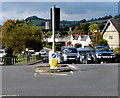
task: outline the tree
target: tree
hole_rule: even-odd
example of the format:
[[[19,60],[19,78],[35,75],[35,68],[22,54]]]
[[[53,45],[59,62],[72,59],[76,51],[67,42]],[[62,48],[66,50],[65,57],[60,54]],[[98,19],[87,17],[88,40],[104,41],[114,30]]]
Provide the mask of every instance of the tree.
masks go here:
[[[90,24],[89,29],[89,31],[92,33],[96,33],[94,32],[99,30],[99,25],[97,24]]]
[[[79,22],[84,23],[86,22],[86,19],[84,19]]]
[[[84,34],[88,34],[89,30],[89,27],[90,23],[81,23],[80,26],[81,30]]]
[[[67,35],[69,33],[66,31],[59,31],[59,34],[62,35]]]
[[[73,33],[78,34],[81,32],[80,26],[77,26],[73,31]]]
[[[23,20],[19,20],[15,21],[13,20],[9,20],[5,22],[2,27],[2,36],[3,34],[2,38],[3,44],[5,47],[9,47],[13,48],[13,49],[15,53],[19,53],[24,50],[26,49],[24,48],[28,48],[36,50],[36,51],[41,49],[42,48],[41,35],[42,33],[38,27],[37,29],[37,27],[26,24]]]
[[[78,25],[74,30],[73,32],[76,34],[78,34],[82,32],[82,33],[87,34],[89,31],[89,27],[90,23],[81,23],[79,27]]]
[[[106,40],[104,39],[103,38],[103,37],[100,32],[96,32],[93,38],[92,37],[93,46],[99,45],[100,46],[108,46],[108,44]]]

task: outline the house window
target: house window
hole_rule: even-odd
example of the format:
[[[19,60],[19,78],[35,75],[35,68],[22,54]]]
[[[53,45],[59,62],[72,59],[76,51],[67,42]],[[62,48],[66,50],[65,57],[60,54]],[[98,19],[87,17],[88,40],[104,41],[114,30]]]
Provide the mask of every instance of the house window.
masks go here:
[[[110,38],[112,41],[113,37],[114,36],[109,36],[109,40]]]

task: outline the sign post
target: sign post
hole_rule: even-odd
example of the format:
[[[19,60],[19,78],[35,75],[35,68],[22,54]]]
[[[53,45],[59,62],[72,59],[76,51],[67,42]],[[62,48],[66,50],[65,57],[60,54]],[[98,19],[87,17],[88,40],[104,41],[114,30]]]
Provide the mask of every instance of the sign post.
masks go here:
[[[52,10],[52,33],[53,39],[52,48],[52,52],[55,52],[55,5],[53,5]]]
[[[57,53],[55,53],[55,31],[56,27],[57,27],[55,23],[56,23],[56,17],[57,19],[56,15],[57,13],[56,12],[58,8],[54,7],[56,6],[54,4],[51,10],[51,14],[52,18],[51,16],[52,20],[51,18],[52,22],[52,37],[53,35],[52,39],[53,37],[52,41],[53,39],[52,47],[52,51],[49,52],[49,59],[50,69],[57,69]]]

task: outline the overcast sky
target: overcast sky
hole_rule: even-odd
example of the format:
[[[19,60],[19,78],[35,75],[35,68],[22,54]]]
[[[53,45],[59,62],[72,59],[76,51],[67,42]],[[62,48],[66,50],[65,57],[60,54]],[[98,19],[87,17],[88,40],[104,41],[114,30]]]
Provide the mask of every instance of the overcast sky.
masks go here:
[[[110,15],[114,16],[117,15],[118,11],[118,2],[70,2],[72,1],[68,2],[26,2],[7,2],[10,0],[5,0],[5,2],[0,3],[0,10],[2,10],[0,14],[0,20],[2,20],[2,22],[0,22],[0,24],[8,19],[24,19],[30,16],[34,16],[35,15],[41,18],[49,19],[50,17],[50,8],[51,8],[53,4],[57,5],[55,6],[61,9],[61,20],[78,20],[87,19],[103,17],[103,16]]]

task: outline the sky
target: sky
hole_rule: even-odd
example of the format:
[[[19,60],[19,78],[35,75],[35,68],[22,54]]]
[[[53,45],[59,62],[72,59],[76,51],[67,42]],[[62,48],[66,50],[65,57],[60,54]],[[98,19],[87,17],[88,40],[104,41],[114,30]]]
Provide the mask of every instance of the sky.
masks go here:
[[[41,18],[50,19],[50,9],[55,3],[56,7],[57,7],[61,9],[60,14],[61,12],[60,18],[61,16],[61,20],[70,20],[75,21],[85,19],[97,18],[107,16],[105,15],[110,15],[114,16],[118,14],[118,4],[117,0],[113,2],[112,1],[110,2],[93,2],[89,1],[83,2],[78,2],[77,0],[73,0],[76,2],[72,2],[72,0],[70,0],[66,2],[44,2],[46,1],[42,2],[43,1],[38,2],[38,0],[34,0],[34,2],[32,2],[29,0],[29,2],[26,0],[26,2],[25,2],[18,0],[16,3],[15,0],[5,0],[1,2],[0,3],[0,19],[0,24],[2,24],[8,19],[24,19],[31,16],[37,16]]]

